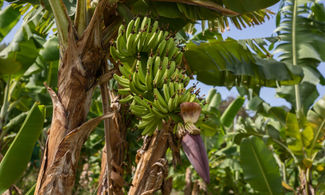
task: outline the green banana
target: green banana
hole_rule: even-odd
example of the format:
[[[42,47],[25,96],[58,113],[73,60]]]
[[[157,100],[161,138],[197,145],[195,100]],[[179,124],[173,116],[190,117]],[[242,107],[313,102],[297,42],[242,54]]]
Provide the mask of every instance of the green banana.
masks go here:
[[[156,105],[154,105],[156,106],[152,105],[152,111],[154,114],[160,118],[164,118],[167,116],[159,110]]]
[[[153,105],[152,103],[153,108],[157,108],[162,114],[162,115],[166,116],[164,115],[169,113],[168,112],[167,105],[165,108],[164,106],[160,104],[159,100],[154,100]]]
[[[135,47],[137,52],[140,52],[139,48],[141,44],[140,42],[141,40],[142,33],[140,32],[136,34],[136,37],[134,43],[134,47]]]
[[[118,89],[118,94],[123,95],[129,95],[131,91],[130,88],[124,88],[122,89]]]
[[[155,57],[151,56],[150,55],[147,61],[147,66],[146,66],[148,70],[152,70],[152,67],[155,60]]]
[[[191,94],[191,96],[189,100],[189,102],[195,102],[196,98],[197,99],[195,94]]]
[[[141,60],[137,60],[136,65],[136,69],[138,72],[139,79],[141,82],[145,84],[145,73],[143,69],[142,62],[141,64]]]
[[[171,77],[174,72],[176,68],[176,64],[175,61],[171,61],[168,68],[168,78],[172,78]]]
[[[168,102],[169,98],[170,100],[169,88],[168,90],[168,86],[165,82],[165,84],[163,84],[163,92],[165,101]]]
[[[150,110],[151,109],[149,104],[143,99],[142,99],[138,96],[134,96],[134,98],[133,98],[136,103],[140,105],[145,107]]]
[[[126,56],[130,55],[129,54],[127,50],[126,49],[126,38],[121,34],[119,35],[118,36],[116,40],[116,44],[118,52],[122,54],[120,55]]]
[[[156,121],[156,117],[151,117],[153,118],[150,118],[146,120],[141,120],[139,124],[137,125],[139,129],[142,129],[151,124],[155,122]]]
[[[174,39],[173,38],[169,38],[167,41],[166,46],[162,54],[162,56],[167,56],[168,52],[172,49],[173,46],[175,46]]]
[[[157,87],[158,87],[158,85],[160,82],[159,78],[160,79],[161,79],[163,75],[162,68],[163,67],[159,67],[159,68],[156,75],[155,76],[154,80],[153,81],[154,86]]]
[[[140,31],[144,32],[142,31],[144,31],[147,24],[149,18],[148,17],[144,17],[141,24]]]
[[[169,60],[173,59],[174,55],[177,53],[178,49],[174,44],[173,44],[172,48],[168,51],[168,56]]]
[[[166,40],[162,40],[159,44],[157,48],[157,51],[160,56],[162,56],[164,50],[166,46],[167,41]]]
[[[165,72],[164,72],[160,83],[158,83],[159,88],[161,88],[162,87],[164,83],[168,81],[168,72],[166,69]]]
[[[136,87],[136,82],[132,77],[132,80],[130,82],[130,90],[136,95],[142,95],[143,97],[144,93],[144,92]]]
[[[158,35],[155,31],[152,36],[151,35],[150,39],[146,39],[148,40],[147,47],[150,49],[154,49],[154,45],[158,37]]]
[[[120,53],[119,53],[115,47],[111,46],[110,49],[110,53],[113,59],[116,61],[119,59],[123,59],[123,58]]]
[[[161,64],[163,72],[165,72],[168,67],[169,60],[168,57],[164,57],[162,63]]]
[[[153,79],[152,70],[148,69],[147,70],[147,71],[145,79],[145,83],[148,91],[151,91],[153,87]]]
[[[158,35],[157,36],[156,43],[155,41],[154,47],[156,47],[158,43],[160,43],[164,38],[164,31],[161,31],[161,30],[157,33]]]
[[[186,76],[183,81],[185,87],[186,86],[188,85],[190,81],[190,77]]]
[[[168,65],[168,58],[166,57],[165,56],[161,64],[161,65],[158,70],[155,76],[154,81],[153,81],[157,88],[158,86],[160,89],[164,81],[164,78],[163,77]]]
[[[131,112],[135,115],[139,116],[143,116],[149,113],[149,110],[146,108],[142,106],[138,105],[132,105],[131,103],[130,108]]]
[[[175,93],[178,93],[180,89],[179,88],[178,82],[173,82],[173,86],[174,86]]]
[[[119,100],[120,103],[126,103],[132,100],[133,99],[133,95],[129,94],[131,95],[126,96],[126,97]]]
[[[141,20],[139,16],[135,21],[134,26],[134,32],[137,33],[138,33],[138,28],[139,30]]]
[[[126,66],[128,65],[119,65],[119,70],[122,75],[128,79],[130,79],[131,74],[131,70]]]
[[[170,93],[169,92],[171,98],[172,97],[175,95],[174,83],[172,82],[171,81],[168,85],[168,86]]]
[[[189,90],[186,90],[184,94],[182,96],[180,101],[183,102],[188,102],[191,96],[191,94]]]
[[[134,55],[136,52],[136,48],[134,44],[135,42],[136,35],[134,34],[130,34],[127,39],[126,45],[126,49],[129,53],[129,55]]]
[[[149,91],[151,91],[153,86],[152,82],[153,82],[152,68],[154,60],[154,58],[150,56],[148,59],[147,64],[147,72],[145,80],[147,89]]]
[[[141,117],[142,120],[148,120],[157,116],[152,112],[149,113]]]
[[[141,83],[139,77],[139,72],[137,71],[133,73],[132,81],[136,82],[134,83],[135,87],[141,91],[141,92],[145,92],[147,90],[146,86]]]
[[[151,25],[151,18],[148,18],[146,29],[146,32],[149,33],[149,32],[151,28],[150,29]]]
[[[137,46],[138,52],[142,52],[144,48],[144,44],[147,34],[146,32],[139,32],[141,36],[140,35],[139,43],[138,41]]]
[[[179,101],[180,97],[178,93],[176,93],[173,103],[174,103],[173,106],[173,110],[177,109],[179,104]]]
[[[184,83],[180,82],[178,82],[178,90],[182,93],[183,93],[184,87]]]
[[[177,67],[178,65],[179,67],[182,63],[183,57],[183,52],[179,52],[176,57],[175,59]]]
[[[132,19],[128,24],[125,34],[127,38],[132,32],[133,28],[133,27],[135,23],[134,19],[133,21]]]
[[[156,75],[158,70],[160,66],[161,60],[160,56],[156,56],[153,68],[153,75]]]
[[[120,26],[118,30],[118,34],[120,35],[124,33],[125,27],[124,25],[120,25]]]
[[[158,21],[155,21],[153,24],[151,31],[153,33],[157,31],[159,25]]]
[[[167,107],[169,112],[172,112],[173,110],[174,102],[174,98],[171,97],[168,101],[168,107]]]
[[[146,126],[142,132],[142,135],[150,135],[156,130],[157,126],[157,122],[155,119],[153,122]]]
[[[171,79],[174,80],[178,79],[180,72],[178,68],[176,68],[174,72],[171,76]]]
[[[115,74],[114,73],[113,77],[118,83],[121,87],[125,88],[129,88],[129,85],[130,83],[128,79],[121,77],[123,76],[119,76]]]
[[[164,98],[163,97],[160,93],[158,89],[156,88],[154,88],[153,93],[154,91],[154,95],[162,106],[163,107],[167,108],[165,107],[167,107],[167,103],[166,103]]]

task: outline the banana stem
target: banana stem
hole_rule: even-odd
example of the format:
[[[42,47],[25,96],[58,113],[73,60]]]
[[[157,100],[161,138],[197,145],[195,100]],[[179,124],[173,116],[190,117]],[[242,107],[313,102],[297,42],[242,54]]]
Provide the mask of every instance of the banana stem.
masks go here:
[[[297,0],[293,0],[293,9],[292,28],[292,62],[294,66],[298,65],[297,62],[297,57],[296,38],[296,29],[297,11]],[[303,111],[301,101],[300,91],[299,84],[296,84],[295,87],[296,108],[296,114],[298,121],[300,121],[303,114]],[[305,181],[305,189],[306,195],[310,194],[309,193],[309,190],[308,181]],[[304,174],[304,178],[308,178],[308,175],[307,175],[309,171],[302,171],[302,174]],[[300,135],[302,138],[301,132]]]
[[[110,179],[112,167],[111,166],[112,153],[110,145],[110,134],[109,129],[110,123],[109,119],[105,119],[104,122],[105,135],[106,151],[107,170],[107,190],[108,195],[112,195],[114,193],[112,193],[110,188],[111,182],[111,177]],[[109,96],[107,84],[109,83],[104,83],[100,85],[102,99],[102,103],[103,109],[104,114],[109,112],[110,111],[109,102]],[[107,68],[106,64],[104,64],[103,71],[105,73],[107,72]]]
[[[86,28],[87,24],[87,0],[78,0],[77,3],[76,15],[75,17],[74,24],[76,28],[77,33],[79,38],[81,37],[83,33]]]
[[[68,41],[68,36],[69,26],[71,23],[70,19],[68,15],[67,10],[62,0],[49,0],[50,5],[55,17],[56,24],[58,31],[61,45],[62,45],[64,49],[67,45]]]
[[[6,121],[8,110],[9,104],[9,92],[11,77],[9,74],[8,82],[5,88],[4,98],[3,100],[3,104],[1,108],[0,115],[0,131],[1,133],[3,129],[2,129],[4,124]]]
[[[292,27],[292,62],[294,66],[297,65],[297,58],[296,41],[296,28],[297,10],[297,1],[295,0],[293,0],[294,5],[293,10]],[[302,111],[301,98],[299,84],[296,84],[295,87],[296,108],[296,110],[297,118],[300,119],[301,117]]]

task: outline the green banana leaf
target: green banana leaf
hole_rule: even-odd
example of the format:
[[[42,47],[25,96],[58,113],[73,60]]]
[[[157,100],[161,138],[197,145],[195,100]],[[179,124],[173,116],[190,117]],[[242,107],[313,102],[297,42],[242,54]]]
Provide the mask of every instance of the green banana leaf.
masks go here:
[[[221,40],[213,40],[211,39],[207,42],[200,43],[192,41],[186,44],[185,53],[185,59],[190,68],[197,76],[198,80],[206,84],[216,86],[224,86],[231,87],[239,85],[255,88],[260,86],[275,87],[279,84],[282,85],[289,85],[296,84],[301,80],[302,71],[300,67],[294,67],[290,65],[270,59],[263,59],[258,57],[249,50],[245,48],[235,40],[231,39]]]
[[[4,156],[0,164],[0,194],[7,190],[10,186],[16,182],[23,173],[27,165],[30,160],[34,146],[37,140],[41,133],[42,127],[43,129],[44,115],[45,110],[44,106],[39,105],[35,103],[29,112],[29,113],[22,126],[8,150]]]
[[[230,127],[232,124],[236,115],[243,105],[245,101],[245,98],[243,97],[238,97],[231,103],[223,113],[221,116],[220,120],[222,124],[226,127]]]
[[[308,111],[307,116],[307,120],[310,122],[314,132],[314,136],[311,148],[312,149],[317,145],[315,144],[322,143],[325,139],[325,96],[324,96],[314,104],[313,108]]]
[[[311,84],[308,82],[303,82],[299,84],[300,92],[300,96],[303,109],[306,114],[307,112],[310,107],[314,102],[319,95],[319,94],[315,85]],[[296,102],[295,91],[294,86],[282,86],[276,89],[277,95],[278,96],[285,99],[289,102],[291,103],[293,110],[296,108]]]
[[[300,90],[301,102],[303,109],[306,113],[315,100],[319,95],[315,86],[320,83],[324,85],[324,78],[317,68],[321,62],[325,60],[325,28],[324,17],[325,13],[324,4],[312,3],[312,1],[300,0],[302,1],[286,1],[278,15],[278,28],[275,30],[278,34],[281,40],[280,44],[276,47],[275,52],[280,54],[279,57],[281,61],[287,64],[293,64],[302,67],[304,75],[302,81],[299,85]],[[277,95],[287,100],[295,107],[296,104],[293,86],[283,86],[277,89]],[[307,5],[303,5],[308,2],[309,2],[312,4]]]
[[[59,59],[59,43],[57,37],[52,37],[48,39],[47,40],[43,45],[43,49],[41,49],[39,53],[42,59],[46,61],[55,61]]]
[[[301,127],[299,126],[299,122],[295,114],[291,113],[288,113],[286,118],[286,125],[285,134],[287,138],[287,140],[288,148],[294,153],[298,155],[303,155],[304,150],[305,151],[310,152],[310,149],[314,135],[313,129],[310,123],[306,122],[303,124],[303,129],[301,132]]]
[[[230,9],[237,7],[233,5],[239,3],[235,1],[230,3],[226,2],[223,3],[219,1],[195,1],[189,0],[187,3],[183,2],[147,1],[138,0],[127,3],[127,5],[134,15],[147,15],[148,11],[155,17],[159,18],[160,24],[164,23],[173,31],[181,28],[187,23],[193,24],[195,21],[202,20],[202,30],[205,30],[206,23],[210,30],[217,32],[221,30],[229,29],[229,24],[232,23],[236,28],[241,29],[264,23],[267,18],[269,19],[272,12],[264,9],[280,0],[261,1],[253,8],[238,10],[240,12],[236,12]],[[224,3],[228,4],[229,8],[225,10]],[[195,25],[191,25],[189,29],[193,29]],[[163,22],[165,20],[171,23]]]
[[[26,23],[16,34],[14,38],[11,42],[5,49],[0,52],[0,74],[14,74],[21,73],[29,67],[35,60],[38,55],[38,48],[42,45],[35,45],[35,38],[33,38],[28,25]]]
[[[9,5],[7,7],[0,11],[0,43],[3,39],[11,30],[17,23],[19,20],[21,16],[19,11],[20,7]]]
[[[287,2],[280,13],[282,14],[279,23],[278,28],[274,31],[279,34],[279,38],[283,41],[275,48],[275,53],[280,53],[279,58],[283,61],[288,63],[292,63],[292,60],[294,51],[292,45],[295,39],[296,51],[297,65],[308,65],[306,66],[317,65],[321,61],[325,61],[325,30],[324,32],[325,24],[325,19],[321,16],[325,14],[324,5],[315,3],[311,6],[298,6],[296,13],[297,15],[295,19],[296,23],[293,25],[294,15],[293,16],[294,8],[294,4]]]
[[[247,180],[250,185],[261,194],[276,195],[283,194],[281,183],[281,179],[279,169],[273,156],[271,152],[260,138],[253,136],[244,139],[243,140],[240,145],[240,162],[243,169],[245,180]]]
[[[223,0],[223,2],[226,7],[227,8],[240,13],[255,11],[261,9],[269,7],[280,1],[278,0]]]

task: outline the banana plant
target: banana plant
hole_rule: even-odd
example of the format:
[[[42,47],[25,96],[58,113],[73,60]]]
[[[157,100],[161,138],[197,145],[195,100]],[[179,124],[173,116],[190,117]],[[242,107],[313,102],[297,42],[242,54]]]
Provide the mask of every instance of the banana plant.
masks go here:
[[[321,9],[322,5],[308,1],[286,1],[282,9],[284,11],[281,19],[281,23],[277,30],[278,33],[283,42],[279,44],[276,50],[277,52],[281,52],[280,57],[282,61],[288,64],[303,67],[304,77],[301,83],[294,86],[294,91],[287,88],[279,88],[278,91],[279,96],[283,97],[293,104],[297,118],[295,120],[293,116],[287,115],[287,122],[290,136],[295,138],[290,143],[291,148],[295,153],[299,152],[298,156],[302,159],[299,171],[301,178],[302,191],[307,194],[312,193],[313,187],[310,183],[310,172],[315,154],[313,150],[315,145],[315,139],[319,139],[317,134],[318,130],[313,128],[309,123],[305,121],[306,114],[318,94],[310,96],[311,93],[315,93],[316,89],[315,85],[325,80],[316,68],[320,62],[324,61],[324,52],[320,50],[321,46],[324,42],[324,23],[323,25],[324,18],[318,16],[324,13],[324,9]],[[310,39],[306,40],[306,36],[310,37]],[[310,31],[306,31],[303,29],[310,29]],[[296,129],[295,133],[291,132]],[[308,92],[308,98],[306,95]]]
[[[30,159],[34,148],[35,144],[40,136],[44,121],[45,113],[44,106],[39,105],[35,103],[29,112],[26,118],[14,140],[11,144],[9,148],[1,161],[0,166],[0,193],[4,193],[7,189],[19,179],[25,170]]]
[[[48,77],[52,88],[57,89],[57,94],[48,87],[53,103],[53,118],[47,143],[44,147],[46,151],[43,164],[40,171],[38,182],[35,188],[35,193],[51,193],[47,189],[54,187],[52,193],[70,194],[75,180],[77,163],[82,144],[89,135],[80,134],[82,125],[86,120],[90,105],[91,98],[96,86],[101,84],[103,115],[113,109],[117,116],[105,120],[106,140],[106,148],[107,159],[103,158],[103,170],[100,185],[107,186],[114,186],[115,193],[123,188],[123,172],[116,172],[124,162],[123,147],[120,145],[126,137],[126,131],[122,131],[122,122],[119,112],[118,99],[111,84],[109,92],[107,82],[123,66],[114,62],[114,55],[108,54],[107,50],[118,33],[119,27],[123,20],[130,21],[134,15],[147,15],[147,8],[154,8],[157,12],[152,12],[150,17],[157,17],[161,25],[158,29],[174,33],[181,28],[198,20],[205,20],[213,26],[226,27],[228,19],[235,15],[241,26],[261,23],[268,14],[266,10],[261,10],[272,4],[278,2],[276,0],[254,1],[254,6],[237,6],[226,1],[172,1],[168,2],[160,1],[101,1],[88,4],[86,0],[70,1],[63,0],[57,1],[52,0],[42,2],[42,8],[37,1],[30,0],[28,5],[39,8],[51,9],[48,15],[55,18],[58,39],[53,38],[46,42],[47,49],[40,47],[45,41],[37,42],[41,40],[36,36],[27,33],[30,47],[32,42],[29,38],[33,37],[33,43],[37,43],[33,55],[28,56],[33,58],[25,62],[19,59],[17,65],[18,67],[16,73],[24,72],[28,67],[26,75],[36,78],[33,73],[40,73],[44,67],[51,73]],[[164,93],[164,82],[159,92],[154,91],[150,101],[157,102],[160,109],[161,99],[159,94]],[[12,60],[14,52],[18,53],[22,50],[7,49],[3,58]],[[37,31],[38,35],[47,30],[50,25],[40,25]],[[53,50],[57,52],[53,58],[46,58],[42,56]],[[116,67],[107,71],[107,56],[112,64]],[[116,45],[122,48],[121,52],[123,52],[128,42],[129,37],[125,37],[126,41],[124,45]],[[44,18],[44,24],[54,24],[52,19]],[[35,80],[31,79],[27,86],[34,89]],[[62,163],[70,157],[75,160],[72,164]],[[15,1],[12,5],[22,6],[25,1]],[[159,10],[176,10],[170,14],[164,14]],[[57,172],[61,170],[69,170],[70,176]],[[131,65],[130,60],[126,58],[120,61],[125,64]],[[62,189],[52,184],[67,183]],[[162,77],[158,76],[155,84],[160,86]],[[175,102],[175,97],[180,98],[180,94],[176,93],[171,102]],[[42,99],[40,93],[36,93],[34,97]],[[58,55],[57,48],[59,42],[61,55]],[[59,72],[56,86],[55,72]],[[45,94],[44,86],[38,90]],[[49,60],[49,63],[38,63],[43,60]],[[111,167],[111,162],[115,162],[118,166]],[[61,57],[59,66],[56,58]],[[151,143],[161,143],[158,138],[156,142],[152,141]],[[65,156],[59,156],[55,154],[68,154]],[[171,108],[179,106],[170,104]],[[133,64],[140,69],[141,65]],[[109,188],[102,191],[113,191]],[[112,109],[108,104],[112,101]],[[220,24],[214,23],[220,19]],[[171,51],[161,51],[169,54]],[[152,128],[146,129],[152,133]],[[176,113],[177,108],[171,110]],[[112,181],[110,175],[115,177]],[[242,0],[235,3],[243,3]],[[175,20],[175,14],[179,14]],[[122,102],[129,99],[121,99]],[[155,117],[160,116],[156,112]],[[123,92],[132,91],[127,89]],[[142,98],[149,95],[144,94]],[[36,61],[36,65],[32,63]],[[180,75],[184,75],[183,71]]]

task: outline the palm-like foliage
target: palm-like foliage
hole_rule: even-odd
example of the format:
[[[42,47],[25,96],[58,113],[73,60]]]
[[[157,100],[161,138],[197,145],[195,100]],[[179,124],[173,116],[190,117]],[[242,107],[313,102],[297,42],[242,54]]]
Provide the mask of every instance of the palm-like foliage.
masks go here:
[[[321,143],[325,140],[325,96],[316,102],[312,109],[308,111],[307,116],[307,120],[311,123],[314,130],[314,137],[312,145],[312,149],[315,145],[316,147],[316,144]]]
[[[199,21],[201,21],[203,31],[207,28],[212,31],[222,32],[226,29],[229,29],[229,24],[233,23],[236,28],[240,29],[261,24],[273,13],[266,9],[263,9],[279,0],[273,0],[256,2],[257,6],[253,9],[247,7],[233,6],[237,4],[253,3],[248,1],[240,1],[229,3],[226,1],[202,1],[192,0],[188,1],[176,0],[168,0],[140,1],[132,1],[129,6],[132,12],[137,15],[146,15],[149,11],[154,16],[158,17],[162,20],[166,19],[170,23],[173,21],[168,19],[172,18],[178,22],[177,26],[175,21],[170,27],[173,28],[176,26],[182,27],[182,25],[188,24],[186,28],[188,32],[193,32],[195,27],[194,24]]]
[[[244,86],[254,88],[259,88],[262,86],[275,87],[278,85],[288,85],[297,83],[300,81],[301,69],[296,69],[290,64],[286,64],[269,58],[270,54],[263,46],[267,44],[264,40],[260,39],[243,40],[239,41],[230,38],[223,40],[221,35],[213,33],[206,32],[205,35],[199,34],[191,40],[191,42],[186,45],[185,52],[186,60],[191,70],[198,76],[197,79],[207,84],[221,86],[233,87],[234,86]],[[275,40],[269,39],[271,41]]]
[[[278,27],[276,31],[278,34],[281,41],[279,45],[276,48],[275,53],[278,53],[280,60],[287,64],[290,64],[299,66],[303,69],[304,75],[303,79],[300,85],[300,91],[299,95],[301,99],[301,103],[305,112],[307,111],[314,101],[318,94],[315,89],[318,83],[324,84],[324,79],[317,69],[317,67],[321,61],[324,61],[325,54],[323,48],[325,44],[325,21],[323,16],[325,12],[324,8],[322,4],[312,3],[312,1],[307,1],[308,3],[304,4],[304,0],[301,4],[300,1],[290,1],[285,1],[284,5],[278,15]],[[282,87],[277,90],[279,95],[289,101],[295,107],[296,100],[295,96],[291,96],[288,92],[293,90],[293,87]],[[311,90],[317,93],[310,97]]]

